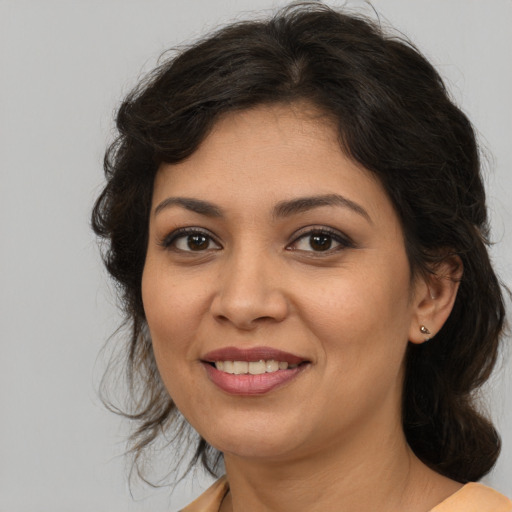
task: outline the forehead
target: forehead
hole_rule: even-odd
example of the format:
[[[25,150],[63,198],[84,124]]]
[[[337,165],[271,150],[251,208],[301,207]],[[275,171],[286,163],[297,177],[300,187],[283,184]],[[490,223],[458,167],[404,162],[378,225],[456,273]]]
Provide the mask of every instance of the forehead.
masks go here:
[[[309,104],[301,102],[283,105],[262,105],[246,110],[225,113],[216,121],[208,135],[193,154],[186,160],[170,167],[177,168],[188,168],[187,162],[192,160],[194,168],[203,164],[215,171],[221,171],[217,166],[236,164],[240,173],[246,170],[257,170],[259,164],[274,164],[276,173],[281,167],[290,168],[296,165],[298,160],[328,148],[335,153],[340,153],[336,128],[332,120]],[[160,167],[168,167],[164,164]]]
[[[336,128],[330,119],[310,105],[302,103],[289,105],[265,105],[248,110],[229,113],[221,117],[196,151],[188,159],[176,164],[162,164],[155,179],[153,203],[156,204],[170,196],[194,197],[240,209],[271,207],[276,202],[302,196],[337,193],[363,204],[377,215],[386,214],[394,215],[393,208],[379,180],[371,173],[345,155],[341,149]]]

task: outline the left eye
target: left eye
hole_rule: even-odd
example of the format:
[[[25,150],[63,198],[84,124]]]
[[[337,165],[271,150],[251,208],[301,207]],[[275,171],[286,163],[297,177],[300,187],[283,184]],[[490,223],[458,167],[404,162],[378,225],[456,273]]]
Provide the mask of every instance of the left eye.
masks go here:
[[[315,252],[326,252],[335,250],[350,246],[349,241],[344,239],[340,234],[323,231],[312,231],[307,233],[306,233],[295,240],[291,246],[292,251],[293,250]]]

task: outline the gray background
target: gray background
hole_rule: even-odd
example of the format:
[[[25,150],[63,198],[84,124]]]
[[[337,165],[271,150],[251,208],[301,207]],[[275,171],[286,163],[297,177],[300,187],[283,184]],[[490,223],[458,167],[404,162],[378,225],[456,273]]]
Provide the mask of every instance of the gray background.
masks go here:
[[[122,97],[145,71],[152,67],[163,49],[194,38],[225,21],[246,17],[251,9],[266,9],[285,4],[268,0],[86,0],[0,0],[0,304],[2,349],[0,363],[0,511],[151,511],[177,510],[209,483],[206,478],[189,479],[179,485],[171,497],[168,489],[154,490],[135,485],[132,499],[126,483],[126,466],[122,457],[126,424],[102,408],[95,390],[105,362],[97,355],[119,321],[113,294],[99,260],[96,244],[88,226],[89,211],[102,183],[101,159],[104,147],[112,134],[112,114]],[[487,180],[493,225],[494,259],[504,281],[512,286],[512,173],[512,133],[511,0],[375,0],[374,5],[386,20],[412,38],[445,76],[453,95],[477,126],[483,146],[490,155]],[[503,435],[503,453],[496,469],[485,482],[512,496],[512,372],[508,360],[482,395]],[[358,9],[363,2],[351,1],[347,4]]]

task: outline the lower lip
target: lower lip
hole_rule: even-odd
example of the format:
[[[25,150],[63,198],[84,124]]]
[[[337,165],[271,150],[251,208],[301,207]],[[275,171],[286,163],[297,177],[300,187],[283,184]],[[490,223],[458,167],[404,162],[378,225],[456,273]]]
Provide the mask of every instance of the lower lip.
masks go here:
[[[245,374],[239,375],[231,374],[217,370],[213,365],[207,363],[203,363],[210,380],[221,389],[229,394],[251,396],[265,394],[289,382],[298,376],[308,365],[304,364],[292,369],[282,370],[257,375]]]

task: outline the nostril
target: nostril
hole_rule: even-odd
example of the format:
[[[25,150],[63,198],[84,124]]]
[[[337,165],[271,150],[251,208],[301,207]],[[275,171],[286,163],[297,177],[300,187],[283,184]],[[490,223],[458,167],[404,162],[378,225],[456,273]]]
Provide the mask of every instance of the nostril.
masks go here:
[[[285,319],[288,312],[288,303],[283,293],[263,284],[256,286],[232,275],[215,296],[210,306],[210,312],[219,323],[230,323],[242,330],[249,330],[268,322],[279,322]],[[259,281],[265,281],[262,277]]]

